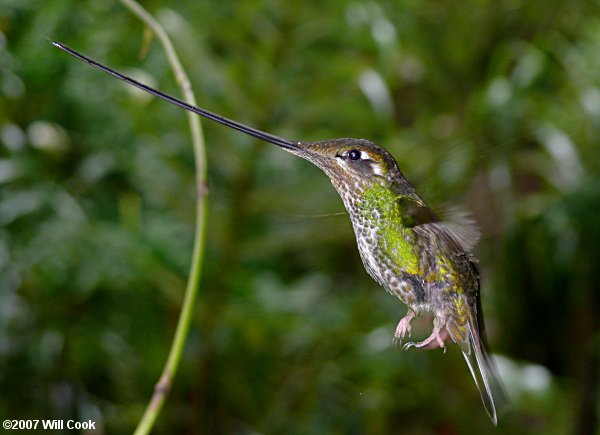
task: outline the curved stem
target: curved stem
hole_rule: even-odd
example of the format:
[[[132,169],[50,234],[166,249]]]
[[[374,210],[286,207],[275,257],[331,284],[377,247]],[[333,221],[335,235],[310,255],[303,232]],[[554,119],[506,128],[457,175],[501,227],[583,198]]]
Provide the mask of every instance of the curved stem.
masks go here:
[[[192,113],[188,113],[188,118],[194,150],[196,170],[197,199],[194,247],[185,295],[172,345],[161,376],[155,387],[153,395],[135,431],[135,435],[149,434],[163,406],[165,399],[169,392],[183,353],[192,318],[201,275],[205,237],[207,192],[205,147],[199,118]],[[189,80],[164,29],[143,7],[133,0],[119,0],[153,31],[162,45],[185,100],[188,104],[197,105]]]

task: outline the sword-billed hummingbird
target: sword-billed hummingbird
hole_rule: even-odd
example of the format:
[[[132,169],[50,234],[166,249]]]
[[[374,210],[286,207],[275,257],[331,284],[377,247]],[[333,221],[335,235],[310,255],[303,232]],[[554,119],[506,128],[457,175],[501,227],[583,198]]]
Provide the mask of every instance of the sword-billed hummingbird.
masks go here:
[[[341,197],[350,217],[362,262],[373,279],[408,306],[408,313],[399,321],[393,339],[398,343],[411,332],[411,320],[422,311],[434,313],[432,334],[423,341],[406,343],[404,348],[445,348],[445,341],[448,337],[459,346],[479,390],[485,408],[493,423],[497,425],[497,410],[496,399],[503,393],[486,349],[480,294],[479,276],[471,253],[479,233],[468,219],[444,220],[428,206],[402,174],[391,154],[379,145],[364,139],[343,138],[316,142],[290,141],[253,128],[203,109],[193,106],[150,87],[105,66],[58,42],[53,45],[103,71],[149,93],[187,110],[257,138],[279,146],[292,153],[311,162],[325,172]]]

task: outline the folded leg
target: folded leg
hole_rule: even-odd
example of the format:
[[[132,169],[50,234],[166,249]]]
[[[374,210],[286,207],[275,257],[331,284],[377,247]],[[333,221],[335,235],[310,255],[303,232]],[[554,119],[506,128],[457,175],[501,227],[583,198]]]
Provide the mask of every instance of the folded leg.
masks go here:
[[[411,331],[411,327],[410,323],[417,313],[409,309],[407,313],[399,322],[395,331],[393,340],[396,345],[399,346],[406,335],[410,337]]]
[[[411,347],[427,349],[434,349],[439,347],[445,350],[445,346],[444,341],[449,336],[448,332],[446,328],[446,318],[441,315],[437,315],[434,317],[433,324],[434,326],[431,335],[426,339],[420,342],[410,342],[405,344],[403,348],[405,350]]]

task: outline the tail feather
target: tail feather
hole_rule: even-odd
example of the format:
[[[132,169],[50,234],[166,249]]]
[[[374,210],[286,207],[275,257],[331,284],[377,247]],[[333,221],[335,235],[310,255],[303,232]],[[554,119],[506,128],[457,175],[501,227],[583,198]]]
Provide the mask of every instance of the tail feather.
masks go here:
[[[461,347],[462,352],[469,369],[479,391],[485,410],[495,426],[497,426],[498,420],[498,408],[499,402],[505,398],[502,387],[496,373],[493,363],[486,351],[484,341],[480,335],[475,319],[471,319],[468,323],[468,345]]]

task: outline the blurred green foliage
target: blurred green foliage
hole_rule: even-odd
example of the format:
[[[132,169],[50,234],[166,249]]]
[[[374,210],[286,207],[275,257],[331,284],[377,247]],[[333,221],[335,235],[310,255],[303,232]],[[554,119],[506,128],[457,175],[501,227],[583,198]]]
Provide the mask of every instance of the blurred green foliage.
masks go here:
[[[369,138],[387,147],[430,202],[463,202],[471,209],[484,234],[478,249],[488,332],[513,404],[494,432],[458,352],[397,352],[392,345],[392,333],[405,308],[375,284],[364,271],[340,200],[324,175],[304,161],[212,123],[204,122],[209,154],[210,204],[206,265],[194,325],[179,374],[157,427],[156,433],[424,434],[493,433],[598,433],[600,345],[600,297],[597,274],[600,269],[600,3],[591,0],[412,1],[296,2],[144,1],[171,34],[203,107],[287,138],[313,140],[345,136]],[[165,91],[177,93],[165,57],[156,43],[146,44],[143,26],[116,2],[2,0],[0,10],[0,418],[95,419],[102,434],[132,431],[160,374],[177,319],[191,253],[195,195],[192,151],[183,111],[140,94],[52,48],[46,38],[56,39]],[[427,318],[417,323],[415,335],[426,336],[431,326]]]

